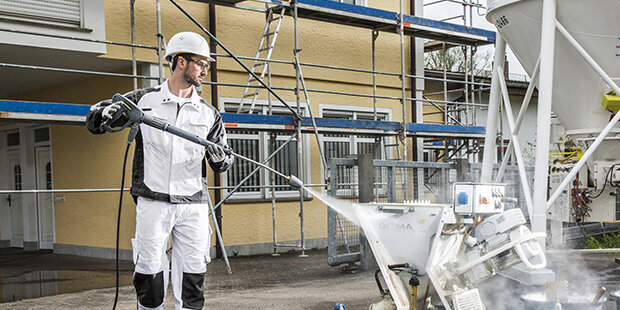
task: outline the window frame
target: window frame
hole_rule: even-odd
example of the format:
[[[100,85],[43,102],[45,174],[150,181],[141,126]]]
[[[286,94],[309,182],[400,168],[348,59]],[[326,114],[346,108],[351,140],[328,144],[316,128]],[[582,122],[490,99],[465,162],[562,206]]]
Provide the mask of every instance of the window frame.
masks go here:
[[[367,0],[352,0],[354,5],[365,6],[367,6]],[[351,3],[346,2],[343,0],[331,0],[334,1],[342,3],[346,3],[351,4]]]
[[[363,107],[344,105],[322,104],[319,107],[319,117],[324,118],[333,118],[329,116],[352,116],[346,119],[359,120],[361,115],[368,115],[373,116],[374,111],[372,107]],[[335,136],[337,137],[327,137],[321,133],[320,138],[321,144],[324,150],[326,149],[326,142],[348,142],[349,148],[349,154],[357,154],[359,150],[358,145],[360,143],[375,143],[375,138],[360,137],[354,134],[350,134],[345,137]],[[392,121],[392,109],[388,108],[377,108],[378,120],[381,121]],[[386,140],[382,138],[379,150],[381,160],[386,158],[385,148],[384,144]],[[351,193],[347,193],[347,189],[340,190],[337,190],[336,197],[347,197],[351,195]],[[385,186],[379,186],[377,189],[377,194],[381,196],[387,193]],[[393,143],[394,137],[388,137],[387,140],[389,144]],[[325,170],[321,168],[322,178]],[[353,193],[356,198],[359,193]],[[363,120],[368,120],[368,118],[364,118]]]
[[[3,133],[5,137],[4,145],[2,145],[7,151],[14,150],[18,150],[22,144],[22,134],[19,129],[19,128],[15,129],[11,129],[7,130]],[[18,142],[17,144],[9,145],[8,146],[9,140],[9,135],[13,135],[11,134],[17,134]]]
[[[60,22],[47,21],[43,18],[29,20],[20,15],[11,16],[11,11],[4,11],[0,12],[0,27],[35,33],[58,35],[72,37],[96,40],[106,40],[105,7],[103,1],[97,0],[79,0],[80,6],[80,20],[79,25],[75,24],[64,24]],[[47,37],[42,37],[34,34],[18,33],[8,33],[0,33],[0,47],[6,45],[42,49],[42,51],[46,49],[90,53],[99,55],[107,53],[107,45],[95,42],[80,41],[61,38]],[[32,52],[38,57],[45,57],[45,52],[36,52]]]
[[[358,120],[359,114],[366,115],[373,113],[373,108],[369,107],[361,107],[344,105],[320,104],[319,107],[319,117],[324,118],[333,118],[332,115],[345,116],[351,115],[353,117],[344,119]],[[322,146],[325,148],[325,144],[326,140],[337,142],[350,142],[350,154],[356,154],[358,150],[357,145],[359,143],[367,143],[371,142],[374,143],[374,138],[359,137],[356,135],[351,134],[346,137],[326,137],[323,133],[320,136]],[[381,121],[392,121],[392,109],[388,108],[377,108],[377,115],[385,118],[377,120]],[[381,158],[385,158],[385,151],[383,147],[381,150]],[[391,136],[388,141],[392,142],[393,138]],[[369,119],[361,119],[365,121]]]
[[[29,12],[9,11],[4,11],[0,10],[0,19],[6,21],[29,24],[47,27],[63,28],[72,30],[83,31],[90,30],[85,27],[85,0],[78,0],[79,12],[79,21],[74,23],[66,19],[64,21],[60,18],[46,18],[44,14],[39,15],[27,13]],[[39,4],[44,5],[44,2]]]
[[[261,130],[226,128],[227,132],[227,140],[236,139],[244,139],[251,140],[258,139],[259,155],[259,162],[263,161],[270,155],[269,151],[270,131]],[[250,192],[235,192],[228,200],[235,203],[271,201],[272,197],[271,192],[271,188],[258,188],[258,190]],[[303,180],[311,180],[311,152],[303,152],[302,157],[297,163],[303,167],[303,176],[298,176],[296,171],[292,173]],[[228,97],[220,97],[220,112],[235,113],[242,98]],[[288,190],[278,191],[274,190],[274,194],[276,201],[291,201],[299,199],[300,190]],[[258,99],[255,101],[254,114],[268,115],[268,100]],[[271,185],[270,171],[262,169],[258,172],[261,185]],[[273,115],[291,115],[289,110],[280,104],[272,104],[272,109]],[[310,139],[309,135],[302,135],[301,142],[304,149],[311,147]],[[222,174],[222,186],[233,186],[237,184],[228,184],[229,179],[227,171]],[[309,115],[307,109],[307,103],[301,101],[300,105],[302,117]],[[276,141],[287,140],[291,135],[284,133],[277,133]],[[249,139],[246,134],[234,133],[237,131],[254,131],[257,133]],[[297,105],[295,102],[286,102],[296,110]],[[225,187],[222,194],[227,195],[231,189]],[[304,191],[304,199],[310,198],[309,194]],[[249,104],[249,102],[245,102],[244,105]],[[296,139],[291,142],[298,141]]]

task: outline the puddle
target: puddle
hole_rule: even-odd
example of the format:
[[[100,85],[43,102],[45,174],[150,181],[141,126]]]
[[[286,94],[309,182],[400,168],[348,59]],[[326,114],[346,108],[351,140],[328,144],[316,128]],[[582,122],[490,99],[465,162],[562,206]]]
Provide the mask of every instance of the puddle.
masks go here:
[[[92,289],[114,287],[116,279],[115,272],[68,270],[38,270],[17,276],[0,279],[0,302],[3,303],[32,298],[76,292]],[[121,272],[119,281],[120,285],[127,285],[132,283],[132,272]]]

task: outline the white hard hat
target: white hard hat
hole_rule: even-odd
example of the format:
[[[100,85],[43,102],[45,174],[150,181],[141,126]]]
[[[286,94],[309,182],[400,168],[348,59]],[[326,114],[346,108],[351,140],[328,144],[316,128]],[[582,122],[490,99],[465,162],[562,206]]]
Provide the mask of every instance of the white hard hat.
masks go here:
[[[181,32],[176,34],[170,39],[166,48],[165,60],[171,63],[175,55],[179,53],[187,53],[194,54],[206,57],[208,61],[216,61],[210,55],[210,50],[209,45],[205,39],[205,38],[198,34],[193,32]]]

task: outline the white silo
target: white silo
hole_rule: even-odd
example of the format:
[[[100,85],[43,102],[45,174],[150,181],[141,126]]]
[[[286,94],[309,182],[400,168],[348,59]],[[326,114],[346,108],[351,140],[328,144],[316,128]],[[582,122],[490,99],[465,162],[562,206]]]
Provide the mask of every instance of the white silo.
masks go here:
[[[607,84],[614,83],[615,89],[620,77],[620,21],[617,17],[620,13],[620,0],[597,0],[591,1],[569,0],[548,1],[538,0],[488,0],[487,20],[495,25],[499,33],[513,51],[527,72],[532,76],[541,51],[541,33],[544,33],[543,24],[543,3],[554,5],[553,14],[545,15],[547,19],[555,17],[555,37],[553,45],[548,45],[541,53],[546,53],[552,50],[554,54],[549,59],[553,59],[552,108],[569,136],[586,152],[586,158],[591,153],[590,158],[576,164],[581,177],[588,173],[596,181],[596,188],[592,188],[590,193],[594,194],[601,191],[606,179],[615,177],[613,173],[605,174],[612,165],[620,162],[620,126],[607,127],[614,114],[601,106],[602,97],[613,89]],[[600,199],[592,203],[598,213],[592,220],[616,220],[615,199],[604,192]],[[604,140],[596,139],[599,133],[610,131]],[[553,193],[547,206],[560,195],[559,191]],[[573,180],[567,179],[559,187],[567,185]],[[584,163],[588,170],[579,169]],[[568,177],[572,179],[576,176],[572,172]],[[539,139],[538,143],[548,143]],[[584,186],[588,186],[586,177]],[[609,184],[606,191],[610,192]]]

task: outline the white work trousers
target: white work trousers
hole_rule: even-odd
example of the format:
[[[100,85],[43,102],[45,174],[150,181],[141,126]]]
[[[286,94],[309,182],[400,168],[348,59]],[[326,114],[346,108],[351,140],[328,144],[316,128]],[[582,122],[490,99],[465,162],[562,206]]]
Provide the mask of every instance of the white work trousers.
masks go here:
[[[138,294],[139,289],[136,285],[136,275],[141,274],[140,276],[148,275],[152,278],[163,271],[163,298],[156,292],[155,304],[150,300],[152,308],[141,305],[139,296],[138,309],[163,309],[165,293],[168,283],[168,270],[169,262],[166,254],[169,244],[169,236],[172,236],[172,287],[175,300],[175,309],[196,309],[196,300],[194,300],[193,307],[187,306],[193,302],[184,299],[187,295],[196,297],[197,292],[186,292],[193,289],[183,282],[186,277],[202,274],[201,280],[206,270],[206,266],[210,261],[209,251],[211,236],[208,214],[209,209],[207,204],[175,204],[138,197],[136,209],[136,232],[135,237],[132,241],[133,247],[133,257],[135,266],[134,283]],[[200,283],[200,290],[202,295],[202,283]],[[161,280],[158,284],[161,288]]]

